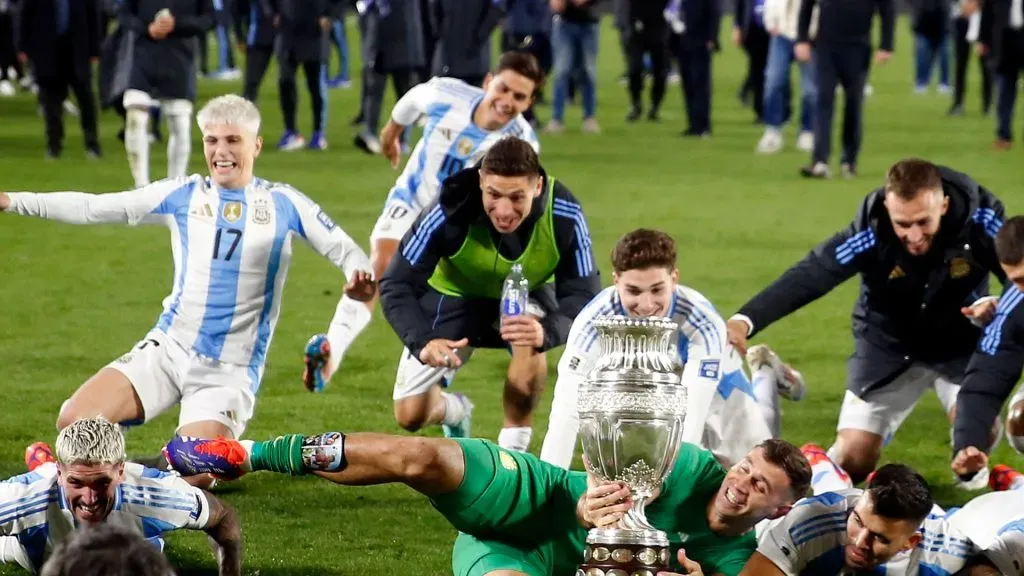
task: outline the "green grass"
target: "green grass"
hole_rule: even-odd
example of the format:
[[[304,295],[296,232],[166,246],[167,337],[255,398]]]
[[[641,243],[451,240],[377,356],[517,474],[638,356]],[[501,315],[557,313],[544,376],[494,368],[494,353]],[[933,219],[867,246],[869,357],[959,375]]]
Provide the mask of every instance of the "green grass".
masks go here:
[[[900,157],[918,155],[964,170],[1002,196],[1010,214],[1022,209],[1020,152],[992,153],[993,121],[979,117],[977,69],[972,65],[967,117],[946,119],[947,97],[912,95],[912,43],[902,20],[896,59],[872,71],[875,94],[867,100],[864,148],[858,181],[805,182],[796,175],[807,155],[794,151],[791,128],[785,153],[765,158],[752,154],[761,130],[733,97],[747,66],[741,51],[729,45],[714,61],[714,139],[696,142],[677,136],[685,126],[679,87],[670,87],[661,125],[623,123],[627,94],[615,80],[623,68],[614,33],[607,21],[601,39],[599,106],[602,136],[579,135],[579,107],[569,108],[566,135],[542,137],[544,166],[571,188],[584,205],[606,285],[609,250],[619,235],[638,226],[662,228],[678,240],[681,282],[704,292],[726,316],[823,238],[849,222],[864,194],[882,181],[885,168]],[[159,228],[85,227],[8,217],[0,219],[0,364],[3,368],[4,416],[0,418],[0,474],[22,472],[22,451],[29,442],[55,437],[54,421],[61,403],[95,371],[130,348],[154,323],[172,279],[167,231]],[[357,576],[448,574],[454,532],[420,495],[404,487],[343,488],[310,478],[298,479],[269,474],[251,476],[218,491],[243,514],[247,575],[338,574]],[[333,430],[399,432],[392,417],[391,392],[401,345],[379,313],[363,337],[351,349],[339,375],[323,395],[309,395],[299,382],[301,349],[309,335],[326,329],[344,279],[328,262],[302,247],[296,249],[281,316],[248,437],[262,439],[283,433]],[[382,159],[367,157],[350,146],[358,89],[330,92],[329,152],[282,154],[269,147],[257,163],[259,176],[289,182],[318,201],[366,250],[368,234],[396,175]],[[852,282],[767,330],[757,341],[767,341],[805,374],[810,390],[802,404],[785,404],[784,437],[794,442],[831,443],[843,389],[845,361],[851,349],[849,315],[858,284]],[[116,134],[120,122],[111,112],[101,116],[105,160],[86,162],[76,121],[69,119],[66,154],[60,162],[43,161],[43,130],[32,99],[24,95],[0,105],[0,189],[109,191],[130,188],[131,180]],[[933,394],[929,393],[886,451],[884,459],[908,462],[924,471],[945,505],[964,501],[949,480],[949,428]],[[474,433],[495,440],[501,423],[500,402],[505,353],[483,351],[460,375],[457,386],[476,401]],[[212,555],[200,534],[172,535],[167,552],[184,574],[216,573]],[[128,434],[132,454],[155,453],[173,431],[177,415],[172,412]],[[265,135],[272,145],[282,130],[272,70],[264,85]],[[554,379],[553,371],[535,423],[534,453],[543,439]],[[201,100],[239,85],[201,82]],[[154,177],[166,170],[164,152],[158,146],[152,155]],[[204,171],[197,131],[191,171]],[[308,136],[309,114],[304,95],[299,120]],[[1004,445],[993,460],[1020,462]]]

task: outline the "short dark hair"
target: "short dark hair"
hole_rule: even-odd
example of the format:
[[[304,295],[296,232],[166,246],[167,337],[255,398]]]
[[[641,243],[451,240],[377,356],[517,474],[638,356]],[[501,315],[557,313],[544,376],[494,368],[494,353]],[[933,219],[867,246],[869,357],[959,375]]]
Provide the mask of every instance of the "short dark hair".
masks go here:
[[[1012,266],[1020,264],[1024,259],[1024,216],[1014,216],[1004,223],[995,237],[995,249],[997,257],[1000,263]]]
[[[540,174],[540,165],[537,153],[529,143],[519,138],[512,136],[507,136],[497,141],[488,151],[483,158],[480,169],[484,173],[507,177],[524,176],[536,176]]]
[[[896,520],[905,520],[920,524],[932,510],[933,500],[928,483],[922,475],[912,468],[903,464],[887,464],[875,472],[866,489],[870,495],[874,513],[883,517]]]
[[[76,530],[68,541],[55,550],[41,570],[40,576],[173,576],[173,571],[168,561],[157,548],[138,533],[125,528],[107,523],[87,525]]]
[[[502,54],[495,70],[495,74],[508,70],[512,71],[534,82],[534,89],[531,96],[535,96],[541,88],[545,80],[545,74],[537,59],[530,53],[518,51],[509,51]]]
[[[885,185],[885,194],[893,194],[902,200],[907,201],[914,200],[924,190],[942,190],[942,180],[941,173],[936,165],[926,160],[915,158],[907,158],[899,161],[888,170]]]
[[[791,443],[781,439],[772,438],[762,442],[756,446],[762,449],[764,459],[769,463],[779,467],[784,471],[790,482],[791,493],[794,501],[804,497],[810,488],[812,476],[811,467],[806,457],[798,447]]]
[[[676,267],[676,261],[677,255],[675,242],[669,235],[661,231],[649,229],[637,229],[626,234],[618,241],[613,249],[611,257],[614,272],[619,273],[631,270],[639,270],[658,267],[663,267],[673,271]]]

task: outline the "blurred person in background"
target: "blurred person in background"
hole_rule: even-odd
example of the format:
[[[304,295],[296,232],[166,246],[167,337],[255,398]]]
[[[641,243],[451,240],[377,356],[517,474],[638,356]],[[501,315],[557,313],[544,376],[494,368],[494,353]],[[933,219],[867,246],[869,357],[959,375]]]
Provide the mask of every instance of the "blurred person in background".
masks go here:
[[[501,52],[517,51],[529,53],[535,57],[546,77],[550,72],[552,65],[552,51],[550,37],[552,19],[548,0],[508,0],[507,8],[508,13],[503,30]],[[541,99],[541,91],[539,88],[534,101],[522,115],[536,128],[539,124],[534,111],[535,104]]]
[[[547,132],[558,133],[564,131],[564,113],[566,104],[570,97],[570,81],[576,72],[582,72],[578,88],[582,98],[583,115],[582,130],[586,133],[599,133],[601,128],[596,119],[597,93],[596,79],[599,29],[599,12],[596,0],[550,0],[549,5],[553,14],[551,41],[554,59],[554,79],[552,117],[547,126]]]
[[[912,0],[911,5],[911,24],[915,39],[915,92],[919,94],[926,93],[930,85],[932,71],[937,62],[939,70],[939,91],[945,94],[951,91],[949,80],[949,29],[951,17],[951,6],[949,0]]]
[[[427,66],[428,58],[425,53],[424,24],[420,0],[361,0],[357,3],[362,33],[362,54],[364,66],[364,87],[360,118],[361,129],[354,139],[354,144],[368,154],[380,154],[381,148],[378,132],[386,83],[390,75],[397,100],[419,82],[417,71]],[[407,130],[402,137],[402,147],[406,146]]]
[[[96,526],[90,526],[75,532],[73,536],[56,550],[41,570],[40,576],[174,576],[174,572],[168,561],[155,546],[137,533],[116,525],[101,524]]]
[[[668,43],[670,31],[663,14],[668,0],[628,0],[626,8],[626,38],[628,85],[630,105],[626,118],[627,122],[636,122],[643,114],[642,94],[646,69],[644,56],[649,56],[652,84],[647,118],[652,121],[658,120],[660,108],[665,94],[667,78],[669,71],[669,54]]]
[[[954,67],[953,101],[949,112],[950,116],[959,116],[964,114],[963,103],[966,90],[966,76],[968,63],[972,55],[972,45],[978,40],[981,16],[979,0],[960,0],[954,7],[955,18],[953,23]],[[978,60],[982,78],[982,115],[987,115],[991,112],[993,80],[992,71],[986,55],[978,54]]]
[[[995,148],[1002,150],[1009,149],[1012,144],[1012,122],[1016,101],[1018,80],[1024,65],[1024,8],[1020,0],[988,0],[983,3],[979,37],[979,52],[987,56],[999,80],[996,106],[997,110],[997,126]]]
[[[674,32],[669,42],[680,69],[688,127],[681,134],[685,137],[709,138],[711,134],[712,73],[711,62],[712,53],[719,50],[719,32],[721,16],[721,8],[717,0],[670,0],[665,14]]]
[[[748,58],[748,77],[756,123],[762,123],[764,118],[764,97],[765,77],[769,46],[771,37],[766,29],[765,22],[765,0],[734,0],[734,23],[731,35],[731,41],[735,46],[744,48]]]
[[[59,158],[62,152],[64,131],[63,126],[64,103],[70,89],[75,95],[80,111],[80,117],[87,155],[94,158],[101,156],[98,136],[96,99],[93,91],[91,62],[98,59],[102,33],[100,7],[96,0],[31,0],[21,7],[18,38],[19,59],[31,62],[45,121],[47,158]]]
[[[797,65],[800,82],[800,119],[796,144],[798,150],[809,152],[813,149],[814,137],[814,123],[818,95],[813,60],[800,61],[795,58],[794,49],[796,43],[801,0],[766,0],[764,10],[766,27],[771,36],[765,76],[764,103],[764,117],[765,131],[757,145],[756,152],[760,154],[773,154],[781,151],[784,145],[782,129],[790,115],[790,72],[793,62]],[[809,27],[809,37],[814,38],[817,32],[818,11],[813,10]]]
[[[460,79],[471,86],[482,87],[484,78],[490,70],[491,35],[506,14],[494,0],[431,0],[431,28],[437,32],[437,39],[432,56],[432,75]]]
[[[22,68],[17,56],[17,50],[15,44],[15,27],[14,0],[0,0],[0,96],[8,97],[15,95],[15,82],[22,74]]]
[[[328,59],[328,87],[333,89],[344,88],[349,88],[351,85],[350,74],[350,63],[347,39],[347,33],[345,25],[345,2],[337,13],[337,17],[332,23],[330,38],[331,45],[338,55],[338,73],[332,76],[330,74],[330,59]]]
[[[277,33],[269,3],[262,0],[249,0],[249,13],[245,38],[245,56],[246,60],[243,84],[243,94],[246,99],[255,103],[258,99],[261,84],[274,54],[275,42],[277,37]]]

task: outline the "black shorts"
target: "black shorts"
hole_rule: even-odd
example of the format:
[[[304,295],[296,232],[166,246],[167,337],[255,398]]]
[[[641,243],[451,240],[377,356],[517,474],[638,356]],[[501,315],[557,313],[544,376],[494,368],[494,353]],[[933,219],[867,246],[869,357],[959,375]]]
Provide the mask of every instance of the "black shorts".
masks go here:
[[[869,392],[883,388],[894,381],[914,364],[922,365],[942,375],[955,383],[961,382],[971,355],[954,357],[948,360],[927,362],[896,352],[862,337],[854,338],[854,351],[848,358],[846,388],[859,397],[863,397]]]

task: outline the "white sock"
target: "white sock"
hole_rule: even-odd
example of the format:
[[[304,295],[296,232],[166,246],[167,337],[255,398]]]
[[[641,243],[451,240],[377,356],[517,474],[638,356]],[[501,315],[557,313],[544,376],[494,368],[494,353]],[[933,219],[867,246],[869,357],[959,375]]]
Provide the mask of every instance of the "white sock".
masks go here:
[[[248,472],[251,471],[250,459],[252,451],[254,445],[254,441],[248,440],[242,440],[239,442],[245,450],[246,454],[246,458],[242,466],[242,469]]]
[[[461,423],[464,419],[466,415],[466,407],[462,400],[454,394],[442,392],[441,397],[445,405],[445,415],[442,420],[442,424],[451,426],[455,426]]]
[[[1010,490],[1017,490],[1024,489],[1024,474],[1016,477],[1011,481],[1010,486]]]
[[[498,441],[499,446],[511,451],[522,452],[526,452],[532,438],[532,427],[506,427],[501,430],[499,434]]]
[[[372,315],[365,303],[357,301],[347,296],[343,296],[337,305],[335,314],[330,323],[327,335],[331,346],[330,367],[330,375],[336,371],[346,351],[358,336],[368,325],[371,320]]]
[[[775,373],[771,366],[766,364],[753,372],[751,377],[754,396],[771,433],[773,438],[778,438],[780,434],[780,413],[778,388]]]
[[[186,175],[189,157],[191,150],[191,114],[176,114],[166,114],[168,126],[168,133],[167,156],[168,178],[178,178]]]
[[[148,110],[129,108],[126,112],[125,144],[130,170],[137,188],[149,184],[149,151],[148,128],[150,117]]]

